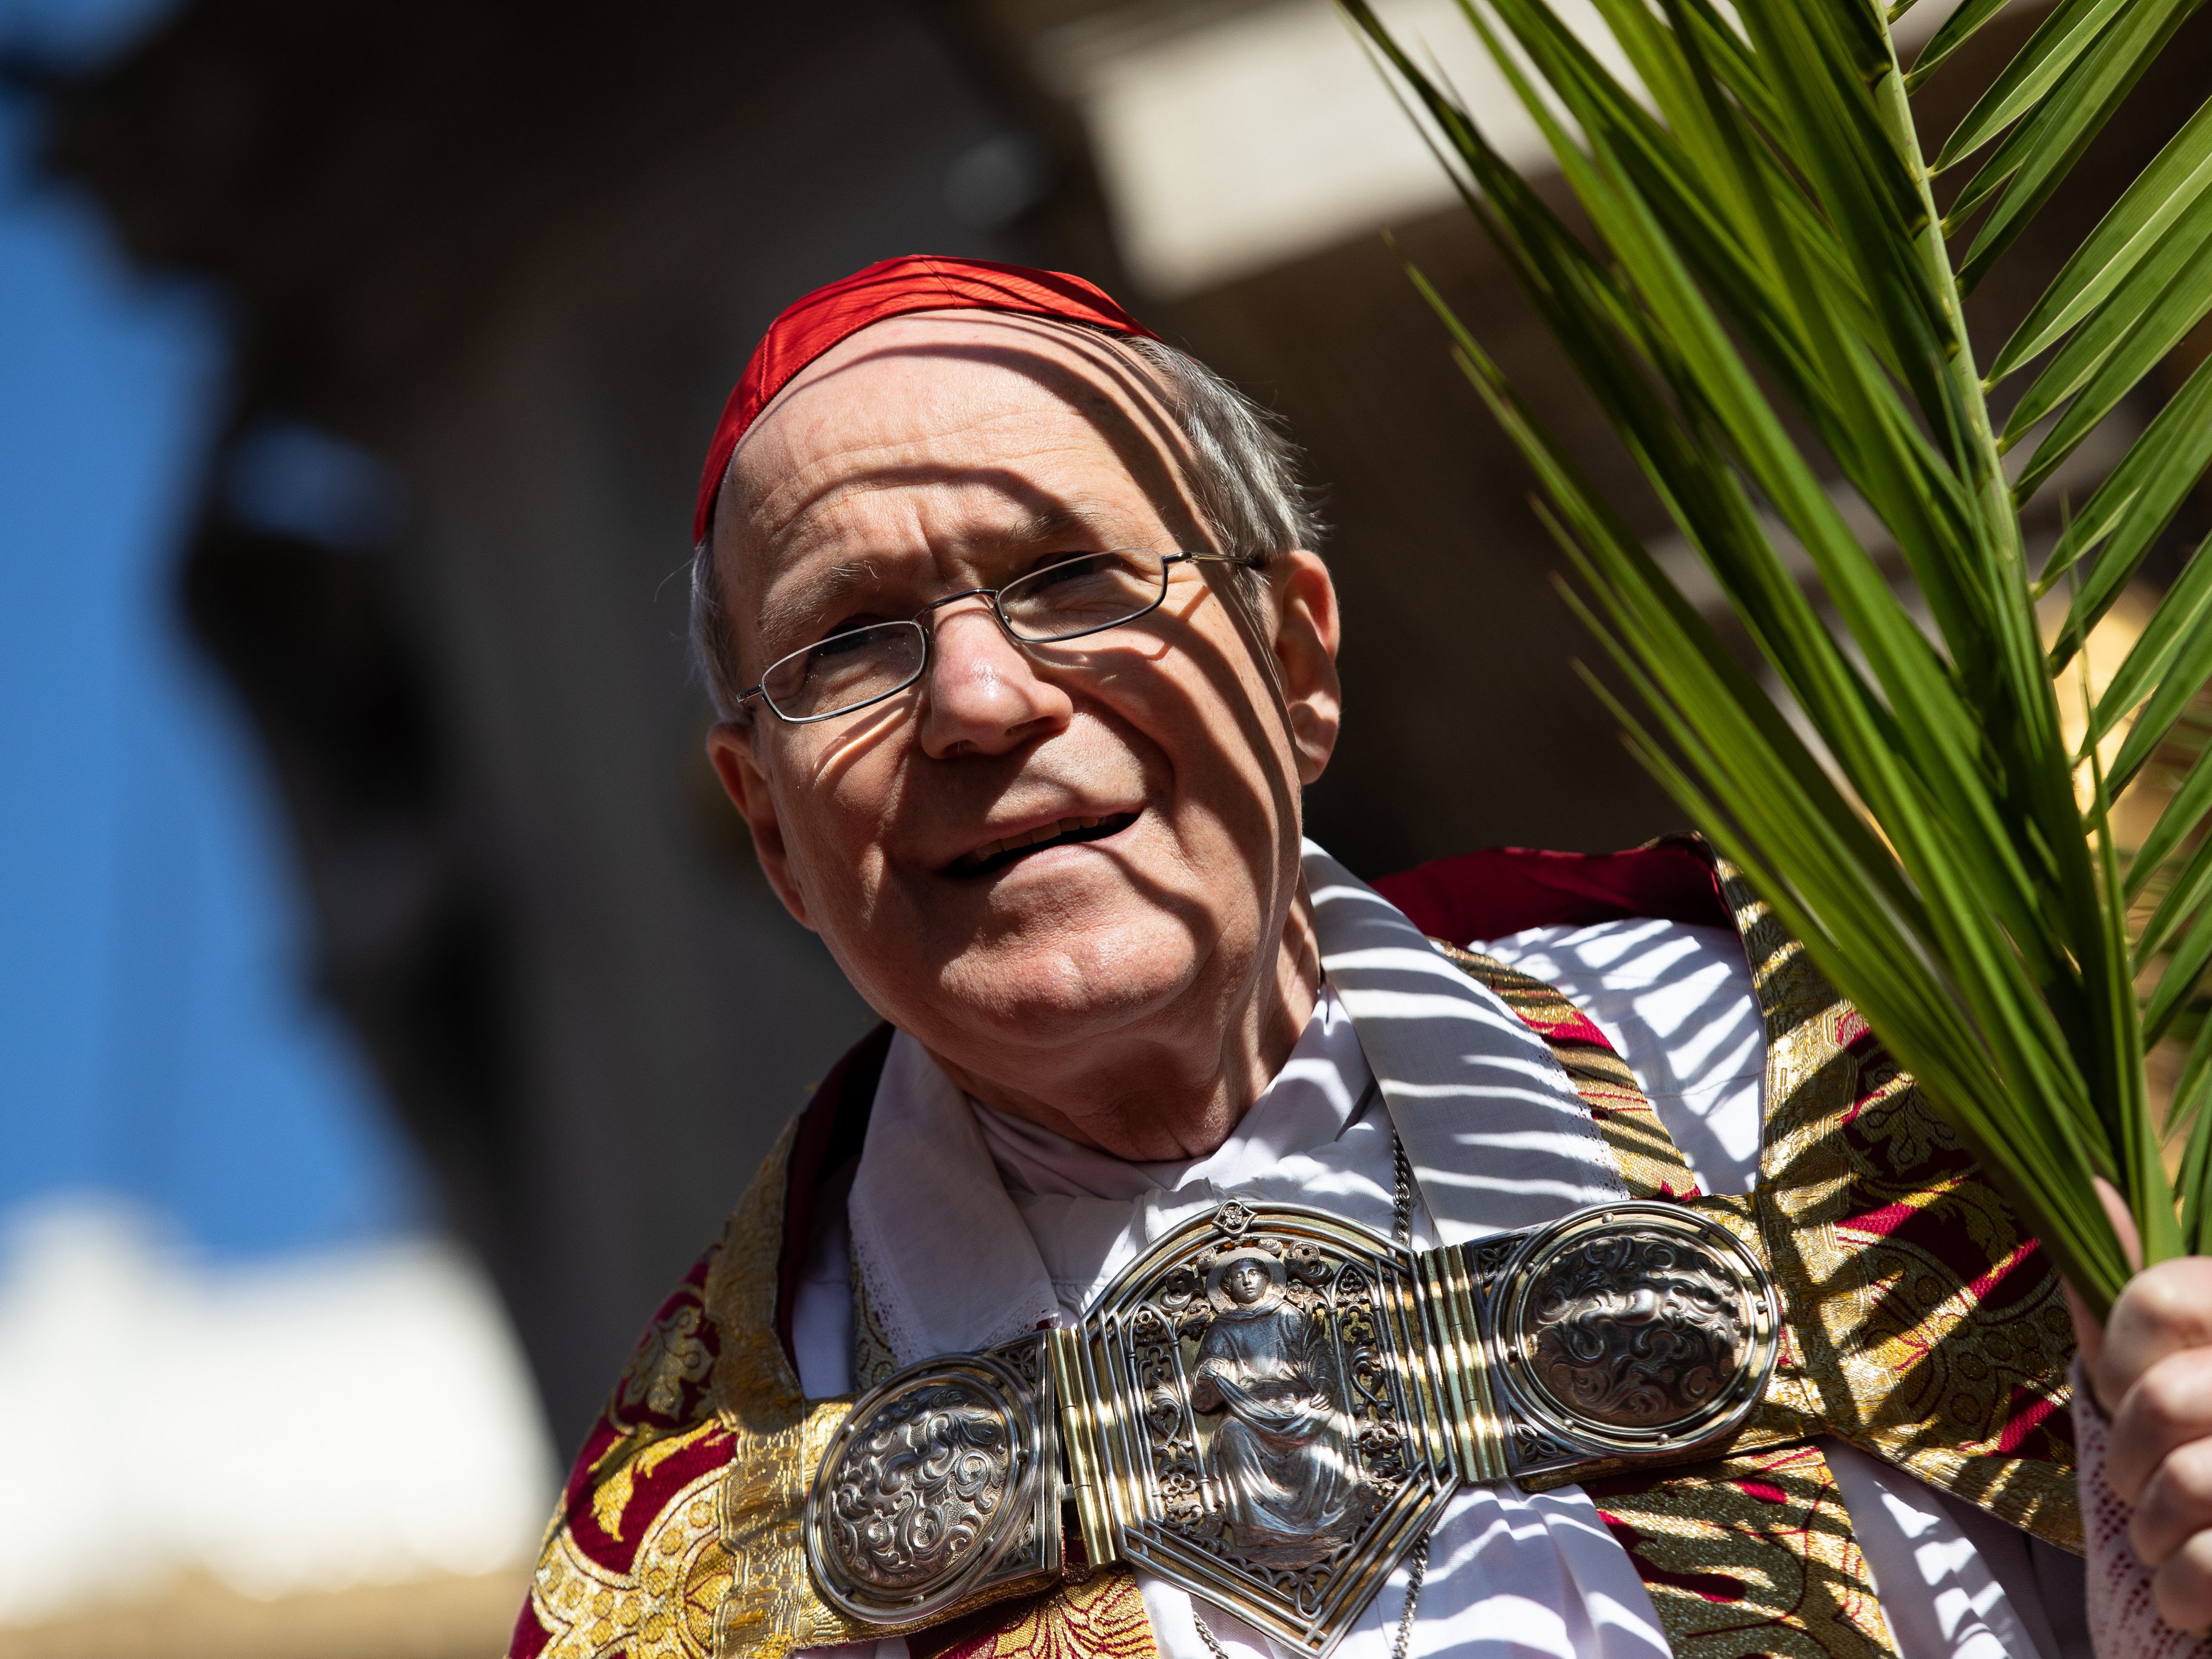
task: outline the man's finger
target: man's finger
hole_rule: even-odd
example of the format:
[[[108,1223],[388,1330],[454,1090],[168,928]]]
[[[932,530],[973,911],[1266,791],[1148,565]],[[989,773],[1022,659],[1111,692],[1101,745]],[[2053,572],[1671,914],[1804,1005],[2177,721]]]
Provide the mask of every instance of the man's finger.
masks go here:
[[[2133,1504],[2167,1457],[2179,1449],[2212,1436],[2212,1349],[2192,1348],[2166,1356],[2152,1365],[2128,1392],[2114,1416],[2106,1470],[2106,1483],[2124,1500]]]
[[[2212,1441],[2199,1440],[2181,1447],[2160,1465],[2136,1500],[2130,1527],[2130,1541],[2144,1564],[2156,1568],[2182,1551],[2193,1536],[2212,1526]]]
[[[2191,1256],[2168,1260],[2146,1269],[2130,1280],[2106,1320],[2104,1345],[2093,1376],[2098,1396],[2108,1409],[2114,1409],[2153,1366],[2170,1355],[2190,1348],[2212,1346],[2212,1258]]]
[[[2212,1629],[2212,1534],[2200,1532],[2154,1572],[2152,1582],[2153,1598],[2163,1620],[2176,1629],[2199,1636]]]

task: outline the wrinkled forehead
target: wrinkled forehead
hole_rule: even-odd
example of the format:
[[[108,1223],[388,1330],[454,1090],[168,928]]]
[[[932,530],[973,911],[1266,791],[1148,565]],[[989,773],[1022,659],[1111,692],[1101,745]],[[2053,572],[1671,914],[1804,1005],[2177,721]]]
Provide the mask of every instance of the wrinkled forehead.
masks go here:
[[[1179,541],[1198,531],[1183,440],[1146,366],[1116,341],[1074,324],[992,313],[922,313],[887,319],[855,334],[806,367],[753,425],[737,450],[715,513],[715,556],[725,583],[750,588],[844,525],[872,498],[921,493],[951,499],[985,526],[1000,515],[1011,526],[1097,506],[1101,483],[1155,510]],[[1086,481],[1084,501],[1054,498],[1079,476]]]

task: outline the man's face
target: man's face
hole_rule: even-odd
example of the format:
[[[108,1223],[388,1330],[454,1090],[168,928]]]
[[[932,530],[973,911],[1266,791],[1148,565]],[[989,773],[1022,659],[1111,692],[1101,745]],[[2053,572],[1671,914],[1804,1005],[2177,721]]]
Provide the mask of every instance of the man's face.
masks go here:
[[[1226,1282],[1231,1298],[1239,1304],[1249,1306],[1259,1300],[1269,1281],[1269,1276],[1258,1263],[1248,1259],[1233,1266],[1226,1276]]]
[[[1049,1097],[1045,1078],[1087,1041],[1142,1041],[1184,1020],[1229,1020],[1273,967],[1297,885],[1300,787],[1324,765],[1335,733],[1334,600],[1318,559],[1300,554],[1272,575],[1256,621],[1231,600],[1226,567],[1173,566],[1165,604],[1135,623],[1055,647],[1015,644],[977,599],[933,613],[932,664],[920,683],[884,703],[817,725],[790,725],[759,709],[752,724],[718,727],[710,749],[729,792],[749,821],[764,869],[795,917],[817,930],[870,1004],[963,1072]],[[1213,551],[1185,489],[1175,431],[1130,359],[1085,331],[1025,319],[967,313],[898,319],[866,329],[809,367],[745,438],[716,512],[715,550],[739,668],[750,684],[776,657],[857,623],[906,617],[948,592],[998,586],[1076,552],[1118,548]]]

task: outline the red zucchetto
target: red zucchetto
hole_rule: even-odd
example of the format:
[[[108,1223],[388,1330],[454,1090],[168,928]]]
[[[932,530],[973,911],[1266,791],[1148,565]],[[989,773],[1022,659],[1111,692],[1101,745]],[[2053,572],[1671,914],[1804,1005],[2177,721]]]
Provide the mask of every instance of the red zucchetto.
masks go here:
[[[723,472],[742,434],[777,393],[806,365],[849,336],[887,317],[922,311],[972,309],[1055,318],[1127,336],[1157,337],[1095,285],[1073,275],[984,261],[932,256],[907,256],[880,262],[805,295],[779,315],[753,352],[721,415],[706,459],[695,515],[694,540],[705,539]]]

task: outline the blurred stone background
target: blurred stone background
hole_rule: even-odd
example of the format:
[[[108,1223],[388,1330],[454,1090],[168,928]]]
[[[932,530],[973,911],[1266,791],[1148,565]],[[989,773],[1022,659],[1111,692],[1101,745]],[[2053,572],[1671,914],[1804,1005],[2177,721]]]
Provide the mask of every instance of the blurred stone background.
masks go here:
[[[122,781],[99,831],[126,850],[91,873],[109,944],[83,972],[120,1014],[82,1040],[104,1058],[82,1108],[126,1153],[59,1156],[1,1193],[0,1389],[64,1443],[169,1449],[38,1464],[76,1521],[43,1531],[49,1566],[24,1578],[0,1519],[0,1654],[459,1655],[501,1642],[554,1478],[651,1308],[714,1232],[770,1138],[869,1016],[763,884],[701,754],[708,709],[685,674],[684,567],[698,458],[727,389],[767,320],[802,290],[888,254],[946,251],[1079,270],[1286,416],[1324,489],[1347,623],[1348,725],[1339,761],[1308,799],[1311,832],[1364,874],[1498,842],[1608,849],[1680,826],[1571,668],[1589,647],[1559,599],[1522,470],[1452,364],[1398,257],[1428,272],[1594,474],[1626,474],[1389,94],[1325,0],[822,0],[801,8],[672,0],[636,11],[513,0],[157,0],[84,19],[52,0],[0,16],[19,210],[66,222],[78,273],[143,340],[61,471],[56,410],[78,375],[58,359],[0,397],[19,453],[0,483],[72,503],[100,497],[124,432],[139,506],[100,530],[128,577],[71,603],[129,609],[152,690],[70,726],[48,696],[87,672],[53,644],[52,572],[86,569],[69,512],[9,535],[13,647],[31,665],[7,718],[56,779],[97,763]],[[293,1070],[258,1084],[268,1120],[209,1115],[215,1172],[169,1210],[155,1109],[165,1060],[135,1010],[173,1008],[184,991],[114,992],[163,939],[127,884],[171,884],[159,858],[193,788],[234,805],[237,890],[266,908],[252,982]],[[2049,222],[2062,248],[2205,92],[2204,27],[2179,40]],[[1448,0],[1403,0],[1383,13],[1436,52],[1509,155],[1540,163]],[[327,1204],[235,1249],[207,1239],[274,1195],[315,1191]],[[1997,336],[2039,286],[2033,246],[1977,305]],[[0,1130],[45,1134],[50,1104],[28,1072]],[[143,779],[195,743],[214,757],[181,793]],[[2087,483],[2144,414],[2130,408],[2074,465]],[[6,877],[28,889],[70,837],[56,830]],[[144,708],[175,705],[203,735],[168,744]],[[270,1152],[303,1112],[331,1125],[299,1152]],[[35,993],[52,959],[26,945],[7,970]],[[9,812],[51,813],[18,766]],[[1664,559],[1685,560],[1648,504],[1638,522]],[[136,1357],[167,1319],[167,1370]],[[203,1540],[216,1510],[237,1517],[222,1549]],[[86,1393],[84,1367],[141,1380]]]

